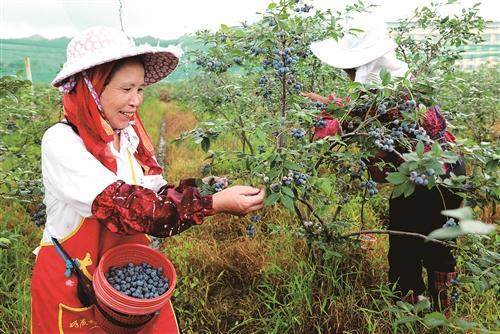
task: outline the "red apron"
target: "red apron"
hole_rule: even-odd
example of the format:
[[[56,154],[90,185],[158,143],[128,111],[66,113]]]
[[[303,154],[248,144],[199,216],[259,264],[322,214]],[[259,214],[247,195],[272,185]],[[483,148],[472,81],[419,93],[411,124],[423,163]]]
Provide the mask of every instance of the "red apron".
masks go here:
[[[97,324],[94,317],[95,306],[83,307],[77,296],[77,280],[74,274],[69,278],[65,276],[66,264],[57,252],[54,246],[50,243],[41,245],[32,274],[31,291],[31,332],[36,334],[41,333],[105,333]],[[78,259],[83,273],[91,279],[99,260],[106,251],[112,247],[127,243],[149,244],[148,238],[143,234],[126,236],[113,233],[93,218],[85,218],[72,234],[60,242],[71,258]],[[179,330],[174,311],[170,302],[139,333],[144,334],[151,333],[178,334]]]

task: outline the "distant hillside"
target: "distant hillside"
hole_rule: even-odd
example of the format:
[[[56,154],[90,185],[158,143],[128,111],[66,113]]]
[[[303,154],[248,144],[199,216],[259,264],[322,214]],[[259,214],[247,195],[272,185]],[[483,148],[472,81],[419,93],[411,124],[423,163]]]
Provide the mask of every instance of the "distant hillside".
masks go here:
[[[60,69],[66,58],[66,47],[70,40],[70,38],[46,39],[39,35],[35,35],[27,38],[17,39],[0,39],[0,75],[20,75],[25,77],[24,68],[24,57],[30,57],[31,70],[34,82],[41,83],[50,83]],[[180,44],[185,51],[201,48],[201,44],[197,44],[194,38],[189,36],[184,36],[174,40],[160,40],[150,36],[147,36],[139,38],[135,38],[136,44],[147,43],[151,45],[166,46],[172,44]],[[175,81],[185,78],[188,74],[195,70],[193,66],[182,64],[166,81]]]

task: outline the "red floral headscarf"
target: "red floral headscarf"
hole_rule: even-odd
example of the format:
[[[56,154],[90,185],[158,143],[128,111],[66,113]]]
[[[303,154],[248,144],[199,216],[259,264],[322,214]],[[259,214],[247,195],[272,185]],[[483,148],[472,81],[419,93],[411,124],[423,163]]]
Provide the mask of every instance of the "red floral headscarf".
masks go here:
[[[102,116],[91,93],[84,80],[82,73],[80,73],[75,76],[76,84],[73,90],[69,94],[64,94],[63,103],[64,114],[67,120],[75,126],[88,151],[105,166],[110,170],[115,173],[117,172],[117,163],[109,148],[108,144],[113,140],[113,135],[114,131],[106,120]],[[154,148],[150,139],[137,112],[133,115],[135,123],[133,127],[140,139],[140,142],[134,155],[139,163],[148,175],[162,174],[162,169],[158,164],[154,156]],[[116,62],[111,62],[96,66],[85,72],[98,96],[100,96],[105,88],[105,84],[111,73]]]

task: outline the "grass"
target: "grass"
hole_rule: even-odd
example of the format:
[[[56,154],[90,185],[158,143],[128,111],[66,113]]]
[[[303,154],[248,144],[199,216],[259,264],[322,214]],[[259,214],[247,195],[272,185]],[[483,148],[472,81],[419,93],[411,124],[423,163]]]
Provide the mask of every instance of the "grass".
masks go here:
[[[41,230],[36,228],[30,220],[25,208],[21,205],[16,203],[12,203],[0,207],[0,217],[1,231],[8,230],[19,236],[10,249],[6,250],[0,250],[0,333],[26,333],[30,327],[30,279],[35,257],[32,252],[38,244],[41,237]]]

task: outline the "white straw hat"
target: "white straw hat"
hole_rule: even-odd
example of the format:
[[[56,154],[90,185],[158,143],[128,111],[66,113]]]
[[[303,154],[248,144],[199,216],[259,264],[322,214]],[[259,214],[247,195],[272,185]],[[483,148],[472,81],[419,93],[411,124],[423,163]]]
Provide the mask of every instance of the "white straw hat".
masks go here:
[[[332,39],[328,39],[321,41],[313,42],[310,47],[312,51],[319,59],[327,64],[337,68],[346,69],[355,68],[368,63],[378,58],[391,51],[395,50],[397,46],[395,42],[389,37],[386,24],[381,19],[366,16],[361,16],[347,27],[345,36],[338,41]],[[356,36],[349,32],[350,29],[359,29],[364,31],[356,32]]]
[[[179,47],[171,46],[166,48],[160,47],[154,47],[147,44],[136,46],[133,40],[128,38],[122,31],[109,27],[92,27],[84,31],[70,41],[67,47],[67,60],[58,74],[51,84],[57,87],[62,85],[65,80],[80,72],[98,65],[128,57],[141,56],[144,64],[145,74],[145,84],[150,85],[159,81],[166,77],[177,67],[182,51]]]

